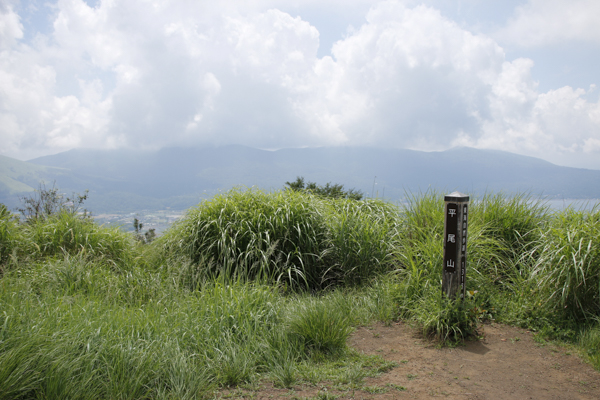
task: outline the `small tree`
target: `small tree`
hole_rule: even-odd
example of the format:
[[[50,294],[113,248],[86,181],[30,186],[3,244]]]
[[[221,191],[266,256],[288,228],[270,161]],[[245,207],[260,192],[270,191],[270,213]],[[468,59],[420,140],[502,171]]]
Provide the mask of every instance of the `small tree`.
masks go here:
[[[344,186],[341,184],[334,184],[328,183],[324,186],[317,185],[315,182],[305,182],[304,177],[298,176],[295,182],[286,182],[287,188],[289,190],[309,192],[320,196],[332,198],[346,198],[354,200],[362,200],[364,195],[361,191],[354,189],[344,190]]]
[[[147,231],[144,234],[145,243],[151,243],[156,237],[156,233],[154,228],[152,228]]]
[[[149,229],[144,233],[142,233],[143,223],[135,216],[133,223],[135,234],[135,238],[140,242],[146,244],[152,242],[156,237],[156,233],[154,228]]]
[[[140,233],[143,227],[143,223],[140,222],[137,217],[134,217],[133,223],[134,229],[136,236],[140,236]]]
[[[88,210],[81,208],[88,196],[88,189],[82,195],[75,193],[70,197],[66,197],[55,187],[55,181],[50,189],[46,188],[45,183],[40,183],[39,187],[30,197],[20,197],[20,201],[23,203],[23,207],[17,209],[22,215],[26,222],[34,222],[38,220],[44,220],[51,216],[60,212],[66,212],[74,215],[81,212],[82,218],[92,217]]]

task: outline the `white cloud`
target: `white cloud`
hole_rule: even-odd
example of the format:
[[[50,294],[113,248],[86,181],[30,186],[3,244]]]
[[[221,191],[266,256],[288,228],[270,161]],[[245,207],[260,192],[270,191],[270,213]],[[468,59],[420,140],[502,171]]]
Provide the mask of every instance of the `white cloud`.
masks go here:
[[[496,84],[490,98],[491,107],[493,111],[492,118],[482,122],[482,132],[479,137],[459,136],[453,144],[473,147],[499,149],[542,158],[559,164],[593,168],[599,168],[600,149],[597,145],[600,141],[600,101],[593,103],[585,100],[586,91],[582,89],[574,89],[568,86],[544,93],[537,93],[534,89],[536,85],[528,77],[532,63],[527,60],[517,60],[512,63],[505,63],[504,70]]]
[[[14,11],[10,4],[0,3],[0,51],[4,49],[9,48],[15,44],[17,40],[23,38],[23,25],[21,24],[19,16]]]
[[[0,64],[0,138],[4,144],[1,153],[23,157],[46,154],[77,147],[155,147],[206,143],[225,144],[234,143],[266,148],[332,145],[366,145],[434,150],[463,145],[507,150],[576,165],[600,166],[600,104],[589,101],[592,91],[567,87],[541,94],[531,74],[533,62],[526,58],[507,60],[503,49],[489,36],[472,33],[430,6],[409,7],[394,1],[375,3],[363,23],[333,45],[331,55],[318,58],[319,32],[309,21],[282,11],[278,1],[236,2],[179,2],[135,0],[102,1],[94,8],[79,0],[58,0],[52,34],[25,45],[18,16],[8,7],[0,16],[11,23],[0,24],[2,58]]]
[[[317,71],[325,71],[323,78],[316,86],[321,88],[317,97],[309,99],[320,112],[320,120],[337,121],[336,132],[342,132],[346,143],[434,149],[448,147],[453,137],[461,131],[469,131],[475,134],[477,129],[477,114],[487,114],[485,96],[504,59],[503,51],[489,38],[467,32],[451,21],[442,17],[438,11],[422,6],[411,9],[389,1],[373,8],[366,18],[368,22],[352,35],[334,45],[333,50],[335,61],[325,58],[319,61]]]
[[[509,42],[524,46],[536,46],[562,43],[572,40],[586,41],[600,43],[600,2],[596,0],[529,0],[527,4],[517,8],[514,15],[509,21],[506,27],[499,32],[499,37]]]

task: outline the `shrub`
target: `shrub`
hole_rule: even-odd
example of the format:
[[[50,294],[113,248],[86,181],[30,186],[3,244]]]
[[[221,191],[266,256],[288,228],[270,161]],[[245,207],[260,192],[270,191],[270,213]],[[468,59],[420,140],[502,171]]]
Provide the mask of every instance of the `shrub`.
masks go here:
[[[297,177],[296,181],[292,182],[286,182],[287,190],[302,191],[308,193],[313,194],[327,198],[335,198],[339,199],[343,198],[353,200],[363,200],[364,194],[359,190],[353,189],[345,190],[343,184],[334,184],[328,183],[324,186],[318,185],[314,182],[305,182],[304,177]]]
[[[367,200],[361,201],[328,198],[291,190],[268,193],[257,190],[233,190],[202,203],[188,212],[187,216],[171,228],[159,241],[168,259],[185,258],[181,262],[195,278],[183,280],[198,282],[202,277],[224,273],[229,275],[252,279],[261,277],[276,281],[283,281],[294,287],[322,288],[339,283],[357,283],[389,269],[392,264],[399,218],[397,208],[379,200]],[[189,268],[188,259],[197,271]]]
[[[87,189],[82,196],[75,193],[70,197],[65,197],[54,184],[49,190],[44,183],[40,183],[39,187],[31,196],[19,198],[24,205],[17,210],[22,214],[26,222],[34,222],[38,220],[42,220],[59,213],[64,212],[72,214],[80,214],[80,217],[85,218],[91,216],[87,210],[80,208],[87,199],[88,193]]]
[[[557,214],[547,228],[539,231],[541,238],[538,245],[538,255],[537,262],[533,265],[532,277],[539,287],[545,304],[551,309],[559,312],[577,320],[586,319],[600,314],[600,210],[597,206],[594,210],[588,212],[569,209]]]
[[[325,203],[329,206],[327,223],[329,279],[346,283],[357,284],[392,269],[398,245],[400,225],[400,214],[398,208],[381,200],[372,199],[361,201],[339,199]]]
[[[51,215],[44,219],[35,220],[25,226],[25,232],[29,236],[34,247],[31,254],[39,256],[46,257],[64,254],[85,254],[95,257],[100,257],[119,265],[123,266],[132,261],[134,244],[131,235],[121,231],[117,228],[109,228],[97,225],[94,221],[88,218],[81,218],[75,214],[67,212],[61,212]]]
[[[338,308],[331,307],[325,302],[318,299],[308,299],[297,306],[294,310],[289,329],[291,335],[300,339],[306,349],[314,355],[340,355],[346,348],[346,342],[352,330],[349,317],[348,315]]]
[[[547,223],[550,215],[549,206],[540,199],[535,199],[527,194],[519,194],[512,196],[508,196],[501,193],[487,194],[480,199],[475,200],[471,209],[471,222],[480,226],[485,229],[485,234],[499,241],[504,247],[503,252],[506,257],[518,259],[522,253],[532,251],[539,238],[539,229]]]
[[[294,286],[320,287],[323,267],[322,256],[325,249],[326,228],[320,204],[316,199],[307,194],[291,191],[268,193],[257,190],[233,190],[201,203],[187,212],[187,216],[175,224],[158,242],[163,245],[168,257],[174,258],[182,256],[190,259],[192,263],[209,275],[224,273],[249,278],[263,277],[279,281],[285,281]]]
[[[18,247],[19,243],[23,242],[22,231],[18,223],[18,221],[8,210],[5,205],[0,204],[0,266],[1,266],[8,262],[9,258]]]

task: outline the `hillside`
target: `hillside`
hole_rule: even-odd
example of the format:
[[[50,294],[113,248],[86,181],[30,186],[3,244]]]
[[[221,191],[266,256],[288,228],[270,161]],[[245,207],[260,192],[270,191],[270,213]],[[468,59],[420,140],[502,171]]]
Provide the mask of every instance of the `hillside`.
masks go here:
[[[442,152],[424,152],[399,149],[353,148],[348,147],[285,149],[269,151],[239,146],[197,148],[167,148],[156,151],[106,150],[77,149],[24,162],[3,157],[0,173],[0,181],[3,185],[2,200],[12,202],[16,194],[32,190],[40,179],[50,182],[55,180],[58,187],[68,192],[90,190],[90,208],[97,212],[128,211],[169,207],[183,209],[195,204],[203,197],[237,186],[254,186],[269,190],[282,188],[286,182],[301,176],[318,183],[343,183],[346,188],[356,188],[371,196],[397,200],[403,198],[407,192],[419,192],[434,188],[441,191],[458,190],[473,194],[502,191],[506,193],[525,192],[555,198],[570,198],[583,199],[600,198],[600,171],[563,167],[538,159],[497,151],[457,148]]]
[[[69,174],[67,169],[43,166],[28,162],[18,160],[8,157],[0,155],[0,196],[9,196],[31,192],[39,186],[40,181],[51,181],[59,177]]]

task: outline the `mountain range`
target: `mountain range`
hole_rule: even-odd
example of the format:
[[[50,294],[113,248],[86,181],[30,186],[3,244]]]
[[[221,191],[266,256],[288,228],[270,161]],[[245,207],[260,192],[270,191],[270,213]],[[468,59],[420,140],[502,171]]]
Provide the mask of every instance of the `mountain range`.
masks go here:
[[[381,197],[393,201],[401,200],[408,193],[416,193],[434,189],[442,193],[457,190],[474,195],[481,195],[487,192],[524,193],[558,199],[600,199],[600,171],[558,166],[540,159],[499,151],[457,148],[441,152],[426,152],[402,149],[336,147],[283,149],[271,151],[232,145],[219,147],[185,148],[166,148],[155,151],[77,149],[24,162],[0,155],[0,201],[12,208],[18,204],[18,198],[38,188],[39,182],[53,183],[65,193],[89,191],[90,195],[86,205],[94,212],[131,212],[164,208],[185,209],[218,192],[238,186],[275,190],[282,189],[287,181],[293,181],[299,176],[318,184],[341,183],[347,189],[358,189],[370,197]]]

